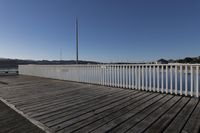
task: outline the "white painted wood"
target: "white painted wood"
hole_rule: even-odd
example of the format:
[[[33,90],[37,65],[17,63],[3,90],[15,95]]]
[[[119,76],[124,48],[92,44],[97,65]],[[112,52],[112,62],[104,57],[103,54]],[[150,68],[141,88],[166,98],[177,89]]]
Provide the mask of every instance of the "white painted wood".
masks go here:
[[[120,87],[123,87],[123,66],[119,66],[120,70],[120,76],[119,74],[120,82]]]
[[[152,66],[150,64],[149,69],[149,90],[152,91]]]
[[[161,66],[161,91],[163,94],[164,90],[164,66]]]
[[[173,66],[171,64],[170,69],[170,92],[172,95],[173,91],[173,76],[172,78],[173,74]]]
[[[138,89],[138,66],[135,66],[135,85],[136,83],[135,87],[136,85],[135,89]]]
[[[166,77],[166,85],[165,92],[168,93],[168,66],[166,66],[166,73],[165,71],[166,75],[165,73]]]
[[[191,85],[190,90],[190,96],[193,96],[193,88],[194,90],[193,85],[193,66],[190,66],[190,71],[191,75],[190,80],[191,78],[190,85]]]
[[[113,86],[116,87],[117,87],[117,83],[116,72],[116,65],[113,66],[113,72],[114,70],[113,74],[114,72],[113,83],[114,81]]]
[[[199,66],[196,66],[196,97],[199,97]]]
[[[126,76],[125,81],[125,87],[128,88],[129,77],[128,74],[128,69],[129,69],[127,65],[125,67],[126,70],[125,75],[126,75],[125,78]]]
[[[138,88],[140,91],[141,87],[141,66],[139,66],[138,71]]]
[[[145,66],[145,89],[147,92],[148,88],[148,68],[149,67]]]
[[[117,78],[118,82],[118,86],[119,88],[121,84],[120,83],[120,68],[121,67],[117,66]]]
[[[189,95],[188,94],[188,66],[185,66],[185,96]]]
[[[153,90],[155,93],[156,85],[156,73],[155,70],[156,72],[155,68],[156,69],[154,65],[153,67]]]
[[[132,84],[131,77],[132,68],[129,64],[128,68],[129,72],[128,70],[129,75],[128,73],[129,79],[129,83],[128,88],[131,88]]]
[[[183,77],[182,72],[183,74],[182,69],[182,64],[180,67],[180,95],[184,94],[183,93],[182,90],[183,92]]]
[[[143,91],[144,89],[144,66],[141,66],[142,70],[142,87],[141,87]]]
[[[104,80],[104,85],[107,85],[107,66],[105,64],[104,72],[104,76],[105,82]]]
[[[177,66],[175,66],[175,94],[177,94],[178,86],[177,87],[178,83],[177,84],[178,80],[177,82],[178,75],[177,77],[178,73],[177,70]]]
[[[109,68],[109,76],[108,74],[109,78],[109,86],[112,86],[112,65],[110,65]]]
[[[125,72],[126,72],[125,69],[125,65],[123,65],[123,88],[127,87],[126,86],[125,84],[126,80],[125,82],[125,75],[126,77]]]
[[[132,89],[136,88],[135,87],[135,75],[134,77],[135,73],[135,68],[136,67],[132,66],[132,75],[131,73],[132,81]]]
[[[161,91],[160,90],[160,81],[159,83],[160,79],[159,68],[159,66],[157,66],[157,92]]]

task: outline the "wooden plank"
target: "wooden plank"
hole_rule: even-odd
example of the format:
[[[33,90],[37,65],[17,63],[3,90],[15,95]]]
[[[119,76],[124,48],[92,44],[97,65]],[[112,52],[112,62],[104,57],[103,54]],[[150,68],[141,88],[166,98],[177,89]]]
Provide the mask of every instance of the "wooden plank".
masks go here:
[[[200,131],[200,102],[198,102],[198,104],[193,112],[191,116],[184,127],[182,131],[182,133],[199,133]]]
[[[127,107],[113,113],[109,115],[108,116],[101,119],[86,126],[76,131],[77,132],[83,132],[92,131],[98,128],[99,127],[100,127],[113,120],[119,120],[116,118],[119,118],[125,114],[132,114],[131,111],[136,110],[137,110],[136,108],[140,109],[143,105],[147,105],[148,103],[153,101],[158,98],[162,97],[160,94],[160,96],[157,94],[152,94],[134,103],[129,106],[127,106]],[[125,118],[124,116],[123,118]]]
[[[135,104],[141,100],[148,96],[150,96],[151,93],[147,93],[141,92],[141,94],[139,95],[135,95],[135,97],[134,98],[129,100],[130,101],[120,103],[119,105],[111,107],[109,105],[109,108],[102,108],[98,110],[95,110],[95,111],[92,116],[87,118],[87,119],[79,117],[79,121],[73,124],[65,125],[64,129],[60,130],[66,132],[72,132],[80,129],[83,128],[83,127],[93,123],[116,112],[122,109],[127,108],[133,104]]]
[[[114,133],[119,133],[124,132],[128,130],[132,127],[140,122],[144,119],[149,115],[155,112],[157,112],[157,109],[158,111],[160,107],[166,106],[166,104],[170,101],[175,102],[171,99],[173,99],[173,96],[169,95],[166,96],[162,99],[156,102],[150,106],[140,112],[136,115],[132,117],[123,123],[119,125],[118,125],[110,130],[109,132]],[[132,132],[131,130],[130,133]]]
[[[56,110],[61,109],[59,110],[64,109],[65,109],[70,107],[74,105],[80,104],[82,103],[93,99],[93,97],[89,97],[91,98],[87,98],[77,99],[76,101],[75,97],[73,101],[73,98],[71,102],[64,101],[62,104],[61,106],[61,104],[54,106],[53,106],[49,108],[44,108],[41,110],[37,110],[34,112],[27,112],[27,115],[28,113],[31,117],[32,116],[38,115],[38,113],[49,112],[49,110],[56,109]],[[111,96],[106,99],[105,97],[104,101],[105,103],[108,102],[112,102],[110,101],[114,99],[115,100],[117,100],[118,98],[125,97],[123,96],[130,93],[130,95],[136,92],[134,92],[134,91],[132,92],[125,92],[115,95]],[[103,99],[102,101],[98,101],[101,102],[103,103]]]
[[[50,90],[51,92],[52,90],[51,91],[49,87],[48,88],[48,89],[44,87],[48,87],[47,86],[43,86],[39,85],[39,86],[31,88],[30,88],[32,91],[33,89],[35,93],[34,95],[31,91],[32,95],[30,97],[30,92],[26,92],[27,89],[29,89],[29,88],[24,88],[22,92],[19,94],[23,94],[25,97],[16,95],[16,93],[13,95],[15,96],[23,103],[29,99],[29,101],[34,101],[30,98],[36,98],[34,99],[41,98],[43,96],[43,98],[47,99],[46,98],[45,96],[44,98],[44,95],[48,95]],[[85,86],[70,86],[70,87],[64,84],[62,85],[66,87],[64,88],[66,92],[71,89],[72,90],[75,92],[74,90],[77,90],[78,87],[78,89],[80,88],[81,90],[81,87],[83,91],[84,89],[82,88],[88,88],[89,90],[88,94],[94,90],[96,90],[96,88],[98,88],[99,92],[101,89],[102,93],[103,91],[103,87],[100,88],[100,87],[96,87],[96,85],[94,89],[94,86],[92,86],[88,87],[84,85]],[[51,88],[54,90],[53,93],[57,93],[58,93],[60,88],[56,87],[58,86],[53,85]],[[105,90],[104,90],[105,92],[104,93],[110,91],[114,91],[123,90],[121,89],[116,89],[112,88],[111,90],[110,88]],[[13,100],[17,102],[18,102],[17,99],[12,99],[14,98],[10,99],[13,101]],[[19,104],[14,102],[13,102],[13,104]],[[9,96],[13,94],[9,93],[8,96],[9,94]],[[44,90],[44,94],[43,92],[42,94],[43,91],[40,91],[43,90]],[[40,90],[38,91],[38,87]],[[41,101],[43,99],[40,99],[40,100]],[[58,91],[55,91],[56,89]],[[6,99],[8,99],[7,96]],[[45,88],[43,89],[40,88]],[[48,91],[46,91],[47,89]],[[41,92],[40,94],[39,92],[40,92]],[[57,94],[53,94],[55,95]],[[12,91],[13,93],[13,90]],[[27,93],[29,94],[26,94]]]
[[[114,119],[111,121],[102,126],[97,128],[98,129],[93,130],[92,132],[98,133],[102,132],[100,133],[108,131],[117,125],[120,125],[118,124],[122,123],[128,119],[132,117],[146,108],[150,106],[157,101],[163,98],[166,95],[158,95],[158,96],[152,99],[138,107],[133,110],[132,110],[129,112],[128,112],[121,116],[115,119]]]
[[[48,95],[50,93],[55,93],[54,95],[56,95],[56,93],[61,93],[62,94],[60,91],[64,90],[65,92],[68,91],[73,92],[77,90],[77,89],[81,90],[83,88],[89,88],[91,91],[91,88],[89,87],[84,86],[80,86],[68,85],[68,86],[64,84],[63,85],[61,88],[58,86],[53,85],[50,87],[43,85],[34,84],[33,86],[21,87],[21,91],[15,89],[11,91],[14,92],[14,95],[10,95],[10,93],[7,95],[12,97],[8,98],[10,97],[6,97],[6,99],[11,99],[17,102],[21,101],[24,102],[25,98],[26,98],[27,101],[30,98],[38,98],[36,97],[43,95],[41,96]],[[30,97],[30,92],[32,94]],[[27,95],[28,93],[29,95]],[[18,100],[19,98],[19,101]]]
[[[174,132],[175,133],[180,132],[189,118],[192,112],[196,106],[196,105],[198,102],[199,101],[193,98],[191,98],[191,99],[183,109],[178,114],[175,118],[165,130],[164,133],[170,133]]]
[[[11,102],[16,105],[21,107],[25,106],[29,104],[33,105],[35,104],[36,106],[38,102],[39,103],[49,101],[49,99],[59,99],[63,97],[67,97],[65,96],[70,95],[73,93],[77,93],[77,91],[84,89],[86,88],[82,88],[76,87],[78,88],[72,88],[74,90],[70,90],[71,88],[67,89],[65,88],[64,88],[60,90],[60,88],[58,89],[55,87],[53,88],[58,91],[55,92],[48,89],[48,93],[46,92],[40,92],[40,94],[33,94],[31,95],[33,96],[29,97],[24,96],[26,97],[21,96],[17,98],[19,99],[16,102],[16,99],[10,99]],[[43,88],[42,86],[41,88]]]
[[[114,91],[109,89],[108,90],[105,90],[105,92],[103,92],[103,90],[102,89],[98,89],[98,91],[101,91],[102,93],[109,92],[108,90],[113,91]],[[93,93],[94,90],[93,90],[93,88],[92,88],[88,90],[89,91],[88,96],[90,94],[90,92]],[[52,98],[56,98],[59,99],[59,97],[58,96],[51,96]],[[45,96],[46,99],[45,100],[50,102],[49,97],[46,98]],[[42,99],[40,99],[37,101],[40,103],[42,102]],[[28,101],[26,99],[23,99],[23,97],[21,98],[22,99],[22,101]],[[43,93],[41,93],[41,97],[42,97],[42,94],[44,98],[44,94]],[[30,99],[31,101],[34,102],[34,100]],[[81,90],[84,91],[85,88]],[[73,93],[78,93],[75,91]],[[83,92],[79,94],[84,94]],[[15,103],[12,104],[19,105]],[[118,90],[122,91],[121,89]],[[68,90],[68,89],[65,89],[65,90]],[[34,94],[33,97],[35,96]],[[117,93],[117,90],[116,90]],[[70,95],[70,93],[69,94]],[[83,88],[83,87],[82,87]],[[55,89],[56,89],[56,88]],[[75,89],[74,89],[75,90]],[[86,91],[86,90],[85,90]],[[95,94],[95,93],[94,93]],[[55,95],[56,95],[56,94]],[[36,95],[37,96],[37,95]]]
[[[101,97],[97,97],[90,99],[92,98],[85,100],[81,99],[76,102],[66,103],[64,101],[64,105],[62,107],[58,107],[56,108],[52,107],[52,109],[48,110],[44,110],[40,113],[36,113],[31,115],[33,117],[39,117],[45,114],[47,114],[56,113],[59,117],[59,114],[62,114],[62,110],[64,112],[68,111],[73,110],[73,107],[76,111],[79,108],[83,109],[87,107],[87,105],[90,107],[92,107],[96,105],[108,102],[111,100],[115,99],[116,98],[124,97],[125,94],[130,93],[128,92],[126,93],[114,94],[108,95],[105,97],[106,96]],[[138,93],[136,92],[132,92],[132,94]],[[69,111],[68,113],[70,113]]]
[[[139,121],[137,120],[141,118],[137,118],[136,121],[139,122],[135,125],[132,125],[132,128],[128,129],[127,133],[139,132],[143,132],[152,124],[164,114],[174,105],[182,98],[180,97],[176,96],[174,97],[164,104],[157,109],[152,113],[146,117],[146,118],[141,121]]]
[[[179,101],[169,110],[161,117],[146,130],[145,129],[145,133],[152,133],[163,132],[168,126],[174,118],[182,109],[187,103],[187,102],[191,99],[187,97],[183,97],[183,99],[182,97],[180,101]]]
[[[67,108],[65,108],[61,110],[57,110],[53,112],[49,112],[45,114],[39,114],[41,115],[36,114],[34,118],[38,118],[38,120],[44,120],[48,118],[49,119],[53,117],[56,118],[54,117],[62,116],[62,114],[65,114],[65,116],[67,111],[68,115],[70,113],[72,113],[76,111],[80,111],[86,109],[87,109],[96,105],[96,104],[100,104],[104,102],[107,102],[105,101],[106,97],[99,97],[101,98],[96,98],[90,101],[83,102],[79,104],[73,105]],[[135,97],[137,94],[140,95],[141,93],[141,92],[139,93],[140,92],[135,92],[134,95]],[[113,97],[111,95],[107,95],[107,97],[111,97],[109,96]],[[128,99],[132,96],[130,96],[126,98],[128,98]]]
[[[41,110],[40,112],[44,111],[42,110],[47,110],[49,106],[50,107],[62,107],[67,104],[70,103],[83,102],[87,100],[92,100],[92,99],[100,97],[106,94],[107,93],[98,92],[99,91],[95,92],[92,93],[94,93],[93,96],[87,95],[81,95],[81,92],[75,92],[74,94],[66,95],[60,98],[55,99],[57,100],[52,99],[48,99],[50,100],[44,103],[42,102],[32,106],[26,106],[22,108],[20,106],[19,109],[25,112],[32,112]],[[123,93],[125,93],[124,91],[120,91],[122,92],[114,93],[113,96],[118,95],[118,96]],[[87,91],[86,89],[85,91]],[[50,102],[52,103],[49,103]]]
[[[41,88],[45,88],[45,87],[47,88],[47,86],[39,85],[35,85],[37,84],[33,85],[32,87],[30,86],[23,88],[19,88],[22,90],[17,89],[17,87],[11,87],[10,85],[8,89],[6,89],[0,90],[1,94],[1,96],[2,96],[7,99],[10,100],[8,99],[13,99],[14,101],[14,98],[16,102],[18,98],[20,100],[23,102],[25,102],[20,98],[27,97],[27,98],[30,97],[34,94],[40,94],[39,92],[43,93],[42,92],[45,94],[45,92],[46,94],[45,89],[41,89]],[[54,88],[56,87],[52,88],[52,89],[56,89]],[[49,88],[47,89],[49,90],[51,89]],[[31,95],[29,94],[33,94]],[[31,92],[30,91],[31,89]]]
[[[77,120],[81,120],[83,118],[88,118],[88,117],[93,115],[94,113],[96,114],[107,109],[120,105],[122,103],[126,102],[131,99],[136,97],[137,95],[137,94],[133,94],[135,95],[129,95],[128,97],[124,97],[124,98],[115,102],[111,102],[110,104],[101,104],[101,106],[92,106],[88,108],[79,108],[75,110],[69,110],[69,111],[67,110],[63,113],[56,115],[55,115],[52,117],[50,117],[46,119],[40,120],[40,121],[44,123],[48,123],[50,122],[51,124],[51,121],[55,121],[55,120],[63,118],[64,116],[68,116],[77,114],[81,114],[79,113],[82,112],[82,114],[78,116],[73,118],[73,121]],[[138,94],[138,96],[139,95],[141,94]],[[72,120],[71,118],[70,120]]]
[[[95,110],[111,104],[114,103],[116,103],[121,100],[132,95],[132,94],[134,94],[129,92],[125,94],[117,97],[111,97],[112,99],[106,102],[99,104],[96,105],[88,109],[81,111],[68,115],[65,116],[60,119],[58,119],[51,121],[47,123],[44,124],[48,125],[50,127],[51,127],[58,124],[68,120],[71,119],[75,118],[81,115],[83,115],[87,113],[92,112]]]

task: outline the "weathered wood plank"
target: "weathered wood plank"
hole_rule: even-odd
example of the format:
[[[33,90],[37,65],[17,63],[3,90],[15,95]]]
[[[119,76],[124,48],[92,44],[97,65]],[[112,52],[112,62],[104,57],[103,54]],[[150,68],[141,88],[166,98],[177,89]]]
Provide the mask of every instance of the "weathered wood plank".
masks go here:
[[[35,104],[37,105],[23,107],[19,107],[20,109],[21,110],[25,112],[31,112],[38,111],[42,112],[44,110],[42,109],[47,110],[48,110],[48,107],[62,107],[67,104],[70,103],[83,102],[87,100],[91,100],[95,98],[93,97],[97,98],[102,96],[106,94],[101,92],[96,92],[95,94],[95,91],[93,96],[87,95],[73,94],[69,95],[65,95],[56,99],[50,99],[49,97],[49,101],[44,101],[46,102],[41,101],[41,103]],[[112,95],[118,95],[118,93],[120,94],[125,92],[122,92],[124,91],[120,92],[117,93]],[[109,93],[110,92],[106,93],[109,94]]]
[[[108,132],[115,133],[119,133],[124,132],[128,130],[135,125],[141,121],[150,114],[154,112],[161,106],[166,105],[166,103],[172,99],[174,97],[170,95],[168,95],[166,96],[160,100],[157,101],[150,106],[146,108],[134,116],[122,123],[118,125],[117,125]]]
[[[31,116],[35,116],[35,114],[42,113],[54,109],[52,110],[56,109],[56,110],[60,109],[69,108],[71,106],[83,103],[84,102],[88,101],[93,99],[93,97],[87,97],[85,98],[80,98],[82,99],[78,98],[78,99],[75,98],[70,101],[69,102],[65,101],[62,103],[55,106],[50,106],[50,108],[45,108],[41,107],[43,108],[39,110],[37,110],[34,112],[30,112],[26,111],[28,115],[29,113]],[[105,102],[109,101],[109,100],[114,98],[117,97],[117,98],[123,96],[128,93],[131,93],[129,92],[124,92],[117,94],[113,94],[113,96],[111,96],[106,99],[103,100],[107,100]]]
[[[120,121],[121,122],[121,120],[123,120],[126,119],[128,116],[124,116],[125,114],[129,114],[129,115],[133,113],[131,111],[133,111],[133,110],[138,110],[136,108],[141,109],[142,106],[144,105],[145,106],[145,105],[149,105],[149,102],[151,102],[158,98],[164,97],[160,95],[159,97],[158,94],[152,94],[134,103],[134,104],[132,104],[130,106],[128,106],[118,111],[115,112],[115,113],[113,113],[108,116],[103,118],[103,119],[101,119],[93,123],[91,123],[91,124],[84,127],[79,130],[77,130],[76,132],[87,132],[87,131],[92,131],[98,128],[105,125],[106,123],[108,124],[108,122],[110,122],[111,121],[112,122],[112,120],[117,120],[122,117],[122,119],[118,121],[118,122]],[[106,129],[106,128],[102,127],[102,129]],[[109,127],[113,127],[109,125]],[[123,115],[124,117],[122,117]],[[131,117],[129,116],[129,117]]]
[[[131,133],[136,132],[138,133],[143,132],[153,123],[157,121],[156,120],[160,118],[162,115],[166,113],[166,111],[167,111],[181,99],[181,97],[177,96],[174,97],[164,104],[154,111],[153,113],[149,114],[146,118],[141,121],[138,121],[138,119],[140,120],[141,118],[138,118],[135,120],[132,121],[137,121],[139,122],[136,125],[132,124],[132,128],[128,129],[127,133]],[[118,127],[116,129],[112,131],[112,132],[116,130]]]
[[[114,127],[120,124],[121,123],[125,122],[126,120],[132,117],[146,108],[150,106],[154,103],[163,98],[166,95],[158,95],[158,96],[152,99],[138,107],[133,110],[132,110],[121,116],[116,119],[113,120],[102,126],[98,128],[91,132],[99,133],[102,132],[100,133],[108,131]]]
[[[58,118],[62,118],[62,117],[71,115],[80,114],[78,117],[74,117],[75,119],[79,118],[80,120],[80,117],[85,116],[83,117],[87,116],[88,118],[88,114],[91,115],[98,112],[98,111],[108,109],[112,107],[116,106],[126,101],[132,99],[130,98],[135,97],[135,94],[131,94],[133,95],[129,95],[126,97],[123,98],[125,99],[121,99],[113,102],[107,103],[109,102],[105,102],[106,104],[103,104],[104,102],[100,103],[101,104],[94,105],[90,107],[82,108],[78,108],[74,110],[68,109],[70,110],[66,110],[66,112],[56,115],[55,115],[52,117],[50,117],[46,119],[40,120],[44,123],[46,123],[57,120]],[[80,112],[82,112],[82,114],[81,114]],[[99,106],[100,105],[102,106]]]
[[[192,112],[196,106],[196,105],[198,102],[199,101],[193,98],[190,99],[190,100],[181,111],[182,112],[179,112],[175,118],[165,130],[164,133],[175,133],[180,132],[189,118]]]
[[[127,101],[124,101],[121,103],[120,104],[121,100],[118,105],[114,106],[108,106],[106,109],[106,107],[98,109],[97,111],[96,109],[90,118],[89,116],[86,120],[83,116],[83,118],[79,117],[79,121],[73,124],[68,125],[66,124],[64,129],[61,130],[65,132],[66,132],[66,133],[78,130],[82,128],[99,120],[112,114],[113,113],[114,113],[122,109],[127,108],[133,104],[135,104],[146,97],[150,95],[150,93],[146,93],[142,92],[137,95],[137,94],[131,99]]]
[[[62,109],[58,110],[55,111],[51,113],[52,112],[44,113],[47,115],[42,115],[41,117],[41,113],[39,117],[38,114],[35,115],[40,118],[38,118],[38,119],[43,121],[43,119],[45,123],[46,122],[45,119],[54,119],[58,117],[63,117],[61,116],[65,115],[79,111],[90,108],[98,104],[100,104],[107,101],[107,99],[111,96],[112,98],[112,95],[107,95],[103,97],[96,98],[90,101],[82,102],[83,103],[73,105],[67,108]],[[140,95],[140,93],[136,91],[133,93],[135,97],[136,96],[138,95],[135,93],[139,93]],[[127,98],[131,98],[129,97],[131,96],[127,97]],[[119,104],[121,102],[120,100]]]
[[[166,129],[171,122],[182,109],[187,103],[190,99],[191,98],[186,97],[182,97],[184,98],[180,98],[182,99],[176,103],[176,104],[161,117],[146,130],[145,129],[145,133],[149,133],[162,132]]]
[[[195,109],[191,116],[184,127],[182,131],[182,133],[199,133],[200,131],[200,102],[198,102],[198,104]]]
[[[87,113],[92,112],[95,110],[111,104],[117,102],[118,102],[123,99],[127,97],[132,95],[134,93],[132,92],[127,92],[127,93],[117,97],[111,97],[111,100],[108,101],[100,104],[98,104],[88,109],[81,111],[68,115],[65,116],[60,119],[57,119],[53,121],[46,123],[44,123],[50,127],[52,127],[58,124],[66,121],[77,117],[83,115]]]

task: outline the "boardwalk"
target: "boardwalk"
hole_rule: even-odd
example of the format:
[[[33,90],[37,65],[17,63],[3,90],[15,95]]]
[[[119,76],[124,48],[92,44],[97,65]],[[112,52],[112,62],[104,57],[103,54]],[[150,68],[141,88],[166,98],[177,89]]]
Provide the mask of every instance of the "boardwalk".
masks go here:
[[[144,132],[149,133],[166,132],[170,133],[174,132],[193,133],[199,133],[200,121],[200,105],[199,100],[193,98],[169,95],[157,93],[140,91],[93,85],[64,81],[41,78],[37,77],[23,76],[9,76],[5,77],[0,77],[0,96],[20,112],[24,112],[22,113],[31,120],[37,121],[38,125],[51,132],[64,133],[72,132],[79,133],[84,133],[88,132],[97,133],[109,132],[114,133],[135,133]]]

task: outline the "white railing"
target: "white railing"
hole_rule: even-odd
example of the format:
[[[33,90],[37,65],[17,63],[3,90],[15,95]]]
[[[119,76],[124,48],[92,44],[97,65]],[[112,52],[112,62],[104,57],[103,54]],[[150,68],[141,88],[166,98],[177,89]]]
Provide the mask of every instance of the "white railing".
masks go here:
[[[158,64],[129,64],[125,65],[111,64],[104,65],[19,65],[19,74],[26,75],[37,76],[56,79],[66,80],[80,82],[95,84],[103,85],[107,86],[118,87],[134,89],[150,91],[165,93],[176,94],[188,96],[194,96],[199,97],[199,68],[200,64],[164,64],[166,65]]]

